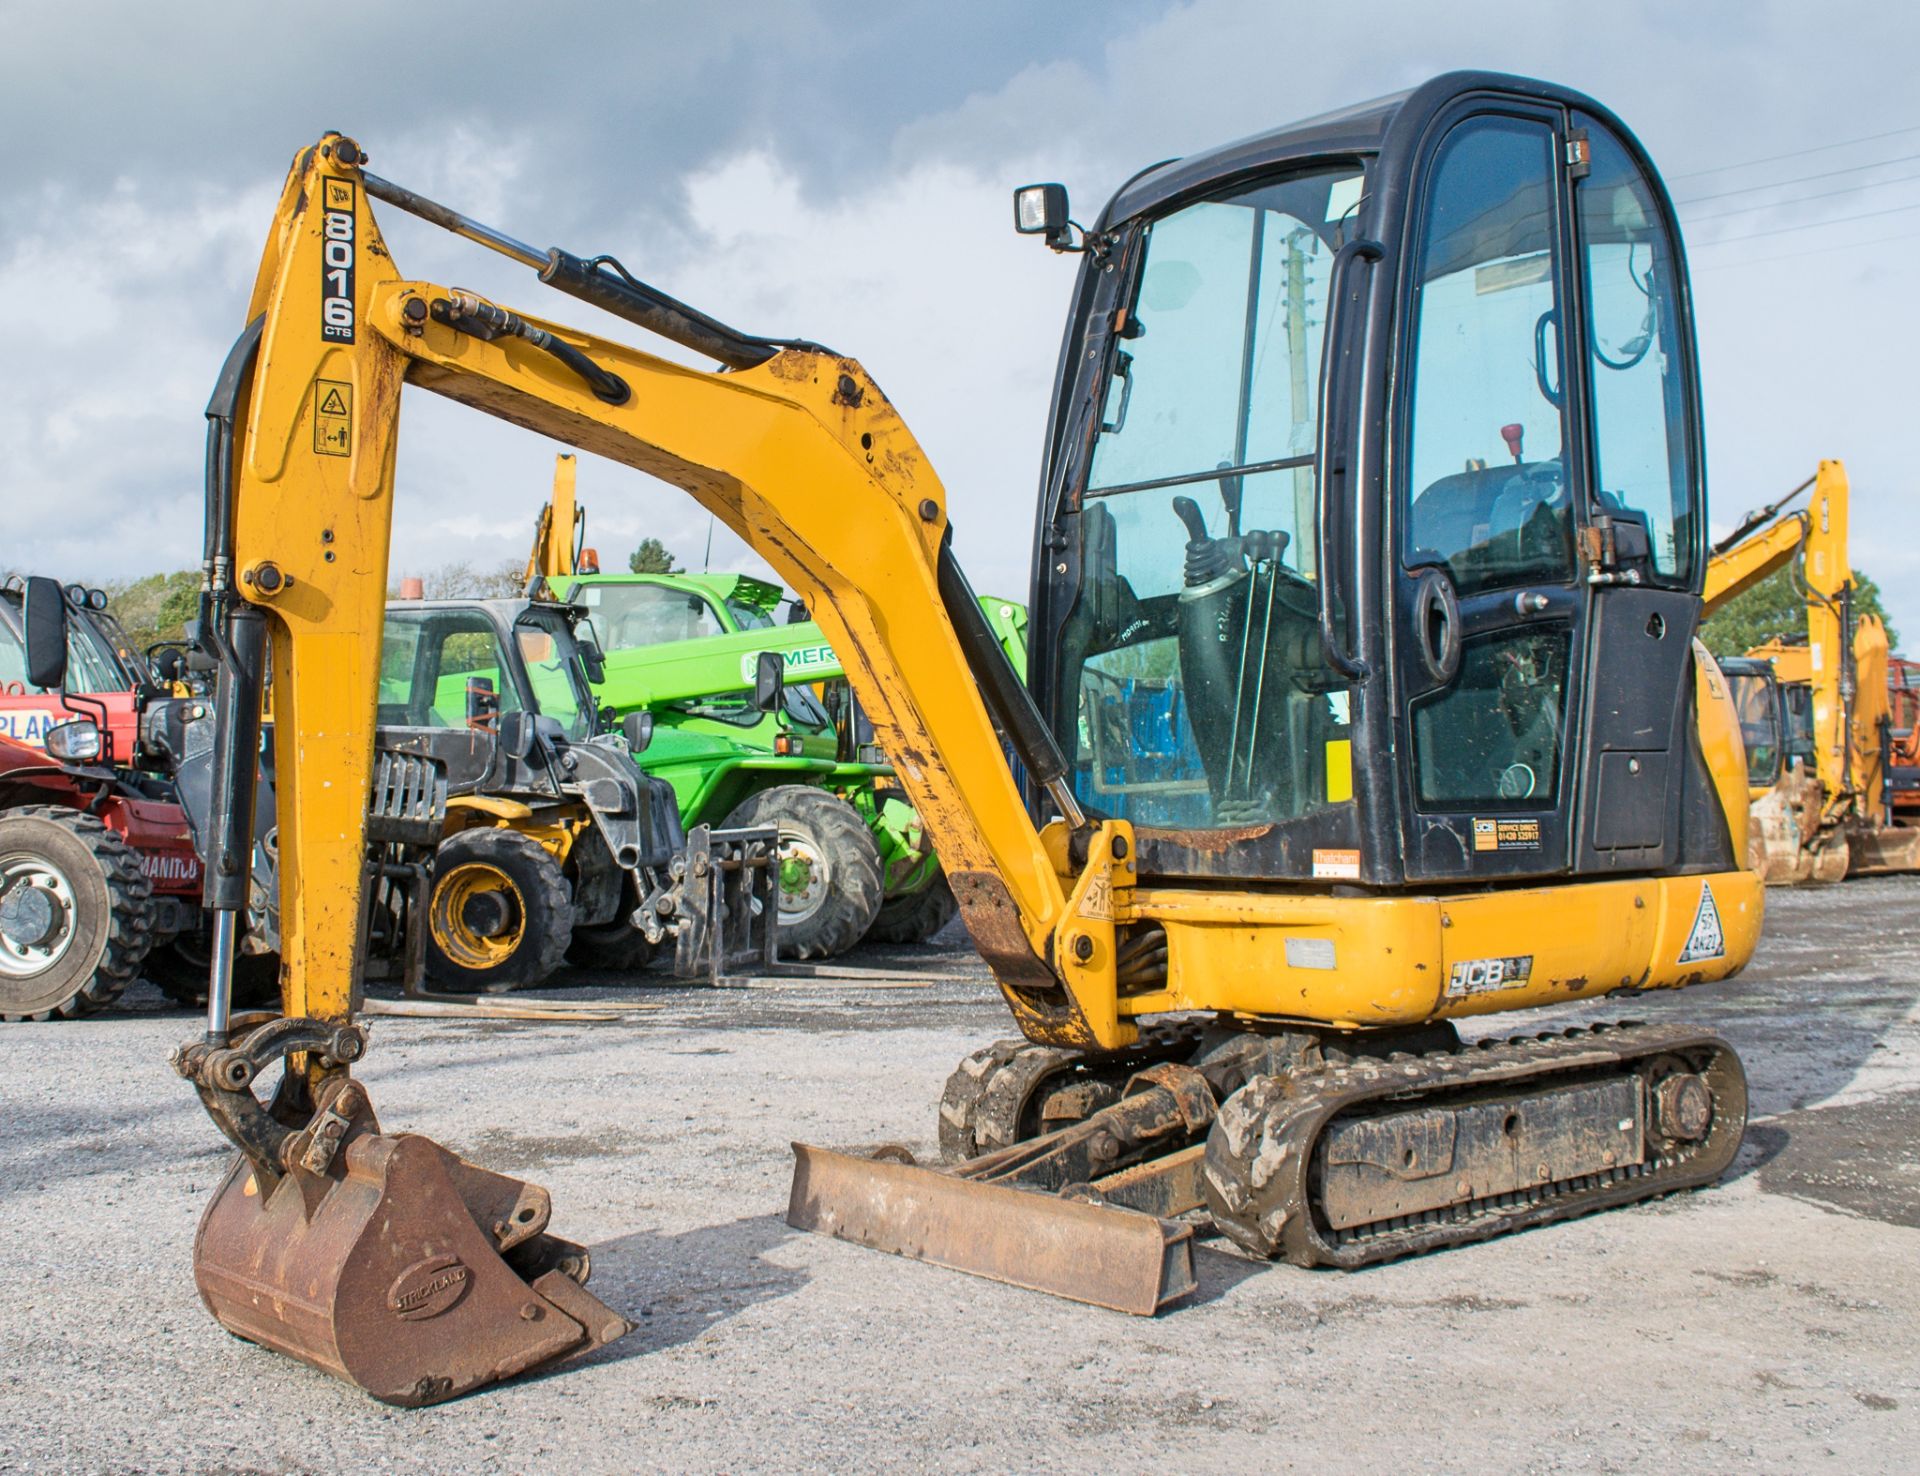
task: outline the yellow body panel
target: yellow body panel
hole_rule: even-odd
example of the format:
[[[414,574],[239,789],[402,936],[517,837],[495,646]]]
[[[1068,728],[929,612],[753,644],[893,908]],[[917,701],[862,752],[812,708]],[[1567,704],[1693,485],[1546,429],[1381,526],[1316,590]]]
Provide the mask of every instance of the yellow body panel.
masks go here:
[[[1620,992],[1672,988],[1728,977],[1745,964],[1757,942],[1764,913],[1764,889],[1754,872],[1575,883],[1461,894],[1376,897],[1234,896],[1176,889],[1141,889],[1135,893],[1136,914],[1166,926],[1170,964],[1167,989],[1122,1000],[1127,1014],[1209,1009],[1346,1027],[1376,1028],[1567,1002]],[[1688,962],[1682,958],[1708,888],[1724,939],[1719,955]],[[1525,958],[1526,970],[1486,967]]]
[[[448,800],[447,807],[450,817],[467,811],[506,822],[518,822],[530,819],[534,813],[531,807],[521,802],[502,797],[476,794],[454,796]],[[476,824],[485,822],[474,820]]]
[[[1692,647],[1695,665],[1696,728],[1736,857],[1746,857],[1750,821],[1747,753],[1737,711],[1723,673],[1704,644],[1696,639]]]
[[[627,383],[632,393],[619,405],[600,401],[573,371],[520,337],[477,338],[436,320],[429,306],[455,298],[450,288],[400,280],[380,243],[355,170],[332,159],[330,138],[295,164],[255,301],[268,330],[246,417],[239,550],[244,589],[275,616],[276,713],[281,730],[280,793],[289,1011],[338,1016],[347,1010],[371,749],[400,383],[406,381],[681,486],[771,564],[820,622],[940,854],[970,927],[1026,1033],[1061,1045],[1115,1047],[1132,1043],[1136,1014],[1192,1008],[1375,1027],[1723,976],[1745,964],[1759,927],[1758,881],[1741,873],[1709,878],[1725,927],[1721,953],[1693,967],[1677,958],[1699,904],[1701,877],[1565,884],[1436,898],[1138,889],[1128,826],[1095,826],[1085,862],[1071,860],[1064,827],[1033,828],[936,587],[937,552],[947,532],[947,494],[908,428],[856,361],[820,350],[788,348],[754,369],[706,372],[532,317],[525,321]],[[359,253],[353,344],[328,343],[321,328],[322,202],[350,206]],[[1171,969],[1166,989],[1121,999],[1114,960],[1125,926],[1146,919],[1166,925]],[[1446,992],[1454,966],[1530,956],[1526,983],[1453,997]],[[293,582],[267,597],[258,576],[269,562]],[[346,418],[328,408],[337,386],[352,392]]]

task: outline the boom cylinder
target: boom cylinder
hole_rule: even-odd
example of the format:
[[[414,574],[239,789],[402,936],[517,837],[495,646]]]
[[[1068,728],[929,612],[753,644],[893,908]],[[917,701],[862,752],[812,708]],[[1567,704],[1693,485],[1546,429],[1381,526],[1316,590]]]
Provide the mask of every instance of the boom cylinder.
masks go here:
[[[228,612],[223,657],[217,683],[212,789],[203,884],[203,905],[216,914],[213,971],[209,992],[208,1038],[225,1042],[236,921],[250,901],[255,789],[261,726],[261,704],[267,634],[265,613],[244,603]]]

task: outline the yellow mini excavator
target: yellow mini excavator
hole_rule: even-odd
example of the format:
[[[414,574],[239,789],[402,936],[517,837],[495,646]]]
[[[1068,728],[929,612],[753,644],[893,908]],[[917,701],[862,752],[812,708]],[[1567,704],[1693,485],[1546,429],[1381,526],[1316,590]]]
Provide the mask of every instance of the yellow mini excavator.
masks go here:
[[[1190,1233],[1200,1212],[1254,1254],[1349,1268],[1713,1181],[1734,1158],[1747,1115],[1739,1059],[1714,1033],[1666,1020],[1462,1044],[1454,1019],[1725,979],[1747,963],[1762,923],[1763,889],[1745,869],[1746,769],[1727,689],[1695,636],[1707,555],[1701,435],[1688,284],[1670,200],[1633,136],[1589,98],[1522,78],[1453,73],[1407,93],[1143,172],[1083,229],[1057,185],[1017,192],[1016,226],[1079,258],[1037,506],[1030,684],[1008,668],[951,550],[952,500],[894,407],[856,361],[813,343],[745,335],[645,284],[614,259],[530,247],[372,174],[357,142],[329,133],[293,162],[240,337],[210,405],[206,638],[220,659],[220,797],[208,901],[222,912],[207,1031],[175,1060],[241,1154],[203,1219],[194,1259],[201,1294],[224,1326],[401,1403],[431,1402],[599,1344],[626,1324],[585,1290],[586,1252],[548,1233],[548,1196],[378,1123],[352,1067],[367,1045],[354,1013],[366,835],[427,776],[386,776],[368,795],[401,388],[412,384],[677,484],[767,559],[820,622],[937,845],[970,930],[1025,1037],[967,1058],[940,1108],[949,1169],[801,1149],[788,1214],[797,1225],[1145,1313],[1190,1285]],[[507,254],[555,287],[716,361],[697,369],[398,272],[374,220],[375,199]],[[284,1019],[229,1019],[227,965],[245,878],[259,671],[270,648],[278,732]],[[269,1103],[253,1086],[285,1062]]]

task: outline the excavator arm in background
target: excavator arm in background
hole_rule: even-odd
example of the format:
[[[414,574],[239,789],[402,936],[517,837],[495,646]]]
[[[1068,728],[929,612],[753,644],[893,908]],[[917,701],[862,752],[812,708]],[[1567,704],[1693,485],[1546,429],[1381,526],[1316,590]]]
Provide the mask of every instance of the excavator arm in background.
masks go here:
[[[551,493],[537,517],[533,541],[523,584],[530,592],[537,579],[550,581],[556,592],[563,592],[565,587],[557,582],[584,571],[580,567],[584,552],[585,515],[576,497],[577,457],[568,453],[557,454]]]
[[[683,488],[775,568],[822,626],[941,855],[963,914],[1028,1043],[1007,1059],[1030,1088],[1065,1069],[1081,1114],[1068,1128],[982,1155],[994,1094],[956,1107],[973,1161],[953,1177],[914,1170],[896,1194],[859,1161],[800,1163],[790,1217],[834,1233],[1067,1292],[1122,1238],[1160,1290],[1096,1298],[1146,1311],[1177,1292],[1185,1229],[1150,1219],[1151,1234],[1109,1229],[1199,1207],[1250,1249],[1314,1264],[1361,1265],[1709,1181],[1732,1159],[1745,1122],[1745,1082],[1732,1050],[1706,1033],[1652,1025],[1454,1055],[1432,1029],[1447,1018],[1727,977],[1750,957],[1761,919],[1758,884],[1734,868],[1578,878],[1462,891],[1269,888],[1142,877],[1133,825],[1084,816],[1054,737],[1006,661],[951,551],[948,495],[905,423],[859,363],[814,344],[751,338],[605,266],[530,248],[366,172],[356,143],[330,134],[294,161],[239,340],[210,407],[206,628],[222,662],[208,902],[221,912],[207,1035],[175,1058],[242,1155],[204,1219],[195,1262],[204,1298],[226,1326],[405,1404],[444,1398],[617,1336],[625,1324],[583,1290],[585,1252],[545,1233],[546,1195],[379,1126],[350,1067],[363,1051],[355,974],[401,387],[412,384]],[[373,196],[523,261],[550,284],[717,360],[723,370],[700,370],[397,273],[371,212]],[[236,1033],[223,984],[251,841],[251,766],[268,654],[278,744],[284,1018]],[[1744,842],[1737,733],[1716,669],[1698,657],[1695,697],[1721,823]],[[1485,1121],[1536,1146],[1487,1150],[1414,1192],[1381,1168],[1433,1134],[1481,1133]],[[1002,733],[1061,818],[1036,825],[1002,755]],[[1141,1029],[1139,1018],[1185,1011],[1257,1027],[1206,1040],[1195,1027]],[[968,1218],[1010,1192],[1022,1203],[1013,1223],[988,1214],[986,1249]],[[251,1095],[254,1078],[282,1059],[288,1068],[271,1107]],[[1107,1206],[1014,1192],[1091,1184]],[[1388,1072],[1358,1063],[1402,1047],[1427,1053]],[[1043,1275],[1029,1231],[1066,1250]],[[960,1239],[920,1235],[930,1215]]]
[[[1805,637],[1773,638],[1745,654],[1769,662],[1780,685],[1805,688],[1812,723],[1813,773],[1782,771],[1773,785],[1753,802],[1753,833],[1759,870],[1772,881],[1839,880],[1843,875],[1920,870],[1920,831],[1889,825],[1884,796],[1890,710],[1886,676],[1889,654],[1883,622],[1856,608],[1857,586],[1849,555],[1849,480],[1843,462],[1829,458],[1787,496],[1753,514],[1717,547],[1707,572],[1706,609],[1710,613],[1779,568],[1797,561],[1805,608]],[[1786,503],[1811,488],[1809,507],[1769,523]],[[1775,726],[1784,727],[1785,712],[1776,712]]]

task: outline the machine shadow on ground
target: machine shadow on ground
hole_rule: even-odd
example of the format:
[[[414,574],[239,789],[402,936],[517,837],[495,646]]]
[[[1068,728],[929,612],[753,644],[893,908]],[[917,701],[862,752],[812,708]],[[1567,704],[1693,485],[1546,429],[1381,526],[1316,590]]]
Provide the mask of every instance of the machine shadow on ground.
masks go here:
[[[779,1215],[765,1214],[667,1235],[649,1231],[631,1232],[591,1246],[593,1293],[633,1323],[634,1331],[575,1363],[564,1364],[539,1377],[552,1378],[581,1365],[620,1362],[688,1343],[752,1307],[793,1294],[811,1280],[807,1271],[780,1266],[765,1259],[765,1254],[799,1235]]]

